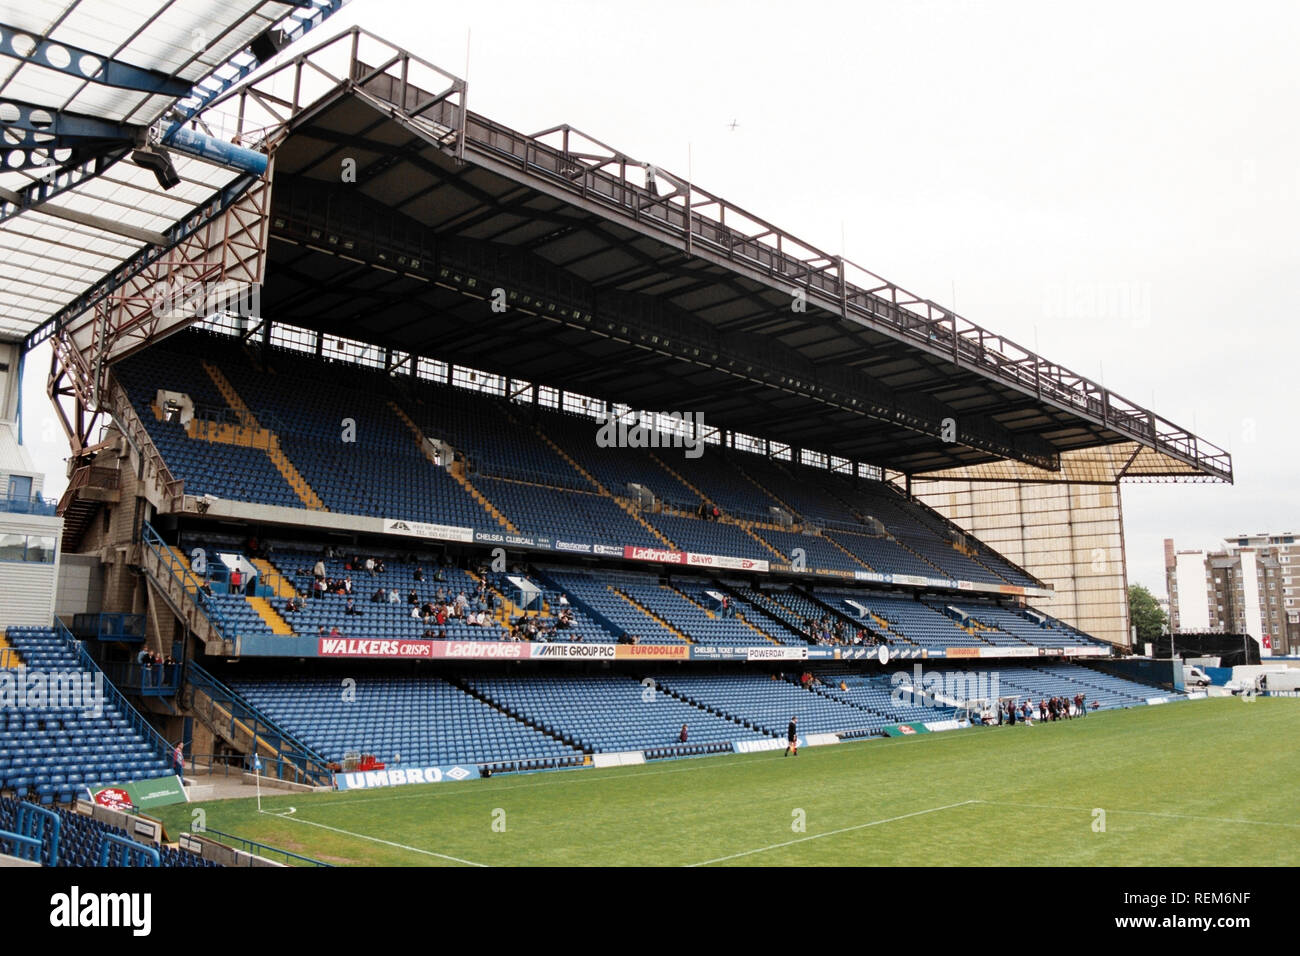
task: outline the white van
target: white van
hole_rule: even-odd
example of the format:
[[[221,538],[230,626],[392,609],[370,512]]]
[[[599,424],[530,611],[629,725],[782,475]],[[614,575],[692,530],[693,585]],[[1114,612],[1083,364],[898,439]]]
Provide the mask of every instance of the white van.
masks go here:
[[[1184,665],[1184,684],[1188,687],[1206,687],[1210,685],[1211,681],[1207,674],[1201,667],[1193,665]]]
[[[1293,692],[1300,691],[1300,669],[1289,669],[1284,671],[1269,671],[1259,675],[1257,685],[1259,692],[1268,691],[1272,692],[1283,691]]]

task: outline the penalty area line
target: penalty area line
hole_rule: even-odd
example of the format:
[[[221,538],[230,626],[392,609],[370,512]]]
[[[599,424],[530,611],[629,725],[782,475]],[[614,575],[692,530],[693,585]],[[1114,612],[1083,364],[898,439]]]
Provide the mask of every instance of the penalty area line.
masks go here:
[[[317,827],[339,834],[380,844],[399,849],[442,859],[469,866],[487,868],[488,864],[479,863],[436,852],[338,828],[314,821],[271,811],[258,811],[269,815],[273,815],[285,820]]]
[[[952,804],[916,811],[892,817],[828,831],[745,851],[687,865],[689,868],[709,865],[790,846],[813,840],[895,822],[910,818],[974,804],[980,801],[967,800]]]

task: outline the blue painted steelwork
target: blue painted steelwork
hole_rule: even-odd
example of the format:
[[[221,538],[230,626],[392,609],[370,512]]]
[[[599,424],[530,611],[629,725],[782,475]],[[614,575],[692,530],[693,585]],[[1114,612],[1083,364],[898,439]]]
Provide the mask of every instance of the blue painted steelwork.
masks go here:
[[[162,137],[175,152],[190,155],[259,176],[264,174],[269,164],[269,158],[266,154],[214,138],[177,123]]]
[[[102,838],[97,863],[99,867],[112,866],[137,867],[161,867],[160,853],[157,849],[111,833],[105,833]]]
[[[129,147],[121,147],[84,161],[51,177],[33,181],[20,191],[15,201],[0,200],[0,223],[47,201],[103,173],[129,152]],[[230,60],[189,87],[188,95],[180,98],[169,115],[179,125],[183,125],[261,66],[261,62],[246,49],[232,56]],[[312,14],[292,14],[287,19],[293,23],[283,30],[287,42],[292,43],[320,25],[346,4],[347,0],[311,0]],[[24,351],[47,339],[53,330],[48,322],[25,340]],[[221,76],[216,75],[219,70],[229,70]],[[174,137],[176,125],[170,130]]]
[[[0,54],[11,56],[39,66],[103,85],[143,92],[181,97],[190,93],[190,83],[160,71],[143,68],[109,58],[69,44],[45,40],[36,40],[30,33],[6,24],[0,24]],[[36,44],[27,52],[23,52],[16,40],[22,36]],[[86,69],[93,64],[94,69]]]

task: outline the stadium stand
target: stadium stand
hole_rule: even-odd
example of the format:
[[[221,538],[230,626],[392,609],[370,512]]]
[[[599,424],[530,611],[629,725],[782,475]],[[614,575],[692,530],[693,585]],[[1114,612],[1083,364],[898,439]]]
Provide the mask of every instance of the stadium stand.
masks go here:
[[[110,836],[134,845],[143,846],[135,843],[124,829],[103,822],[74,810],[58,807],[53,809],[59,820],[58,858],[52,865],[67,867],[88,867],[99,866],[105,847],[105,838]],[[220,867],[218,863],[203,858],[186,850],[159,845],[153,847],[159,854],[161,867]],[[0,797],[0,832],[15,832],[21,801],[11,797]],[[15,848],[0,835],[0,854],[12,854]],[[113,865],[119,857],[110,850],[109,865]]]
[[[571,745],[488,704],[448,681],[434,677],[364,677],[355,678],[355,702],[340,707],[340,683],[335,679],[247,678],[231,681],[230,686],[253,705],[328,759],[342,763],[352,750],[372,754],[384,762],[420,766],[448,765],[468,762],[483,764],[530,764],[529,769],[551,769],[582,764],[582,754]]]
[[[31,796],[42,804],[69,803],[90,784],[149,779],[173,773],[165,746],[114,694],[105,692],[95,706],[51,706],[42,693],[41,698],[15,694],[13,705],[0,708],[0,790],[10,791],[20,798]],[[6,642],[19,653],[24,667],[4,669],[17,682],[21,677],[20,670],[43,675],[74,675],[93,684],[96,671],[85,663],[68,639],[51,628],[9,627],[5,633]]]
[[[1036,583],[964,535],[968,554],[953,547],[955,527],[885,484],[716,448],[695,460],[674,449],[600,448],[594,441],[600,420],[517,404],[474,390],[417,380],[401,383],[365,365],[320,359],[283,349],[267,349],[260,364],[225,337],[191,331],[118,363],[113,369],[163,456],[189,492],[292,507],[483,528],[498,528],[570,541],[678,549],[762,560],[789,560],[797,547],[805,551],[807,568],[841,572],[871,571],[990,583]],[[160,389],[192,398],[199,424],[168,420],[157,404]],[[698,509],[704,502],[720,507],[724,521],[702,520]],[[778,513],[795,524],[792,530],[775,523]],[[201,428],[206,421],[237,423]]]

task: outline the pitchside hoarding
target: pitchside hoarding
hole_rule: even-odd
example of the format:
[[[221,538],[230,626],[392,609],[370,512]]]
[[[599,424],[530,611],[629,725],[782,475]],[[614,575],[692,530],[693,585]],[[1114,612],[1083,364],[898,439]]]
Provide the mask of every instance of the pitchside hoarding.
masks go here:
[[[179,778],[175,775],[146,780],[89,787],[92,801],[99,805],[123,811],[140,810],[169,805],[188,801],[188,796]]]
[[[425,784],[462,781],[481,777],[478,766],[471,764],[397,768],[339,773],[334,775],[335,786],[339,790],[373,789],[414,784]]]

